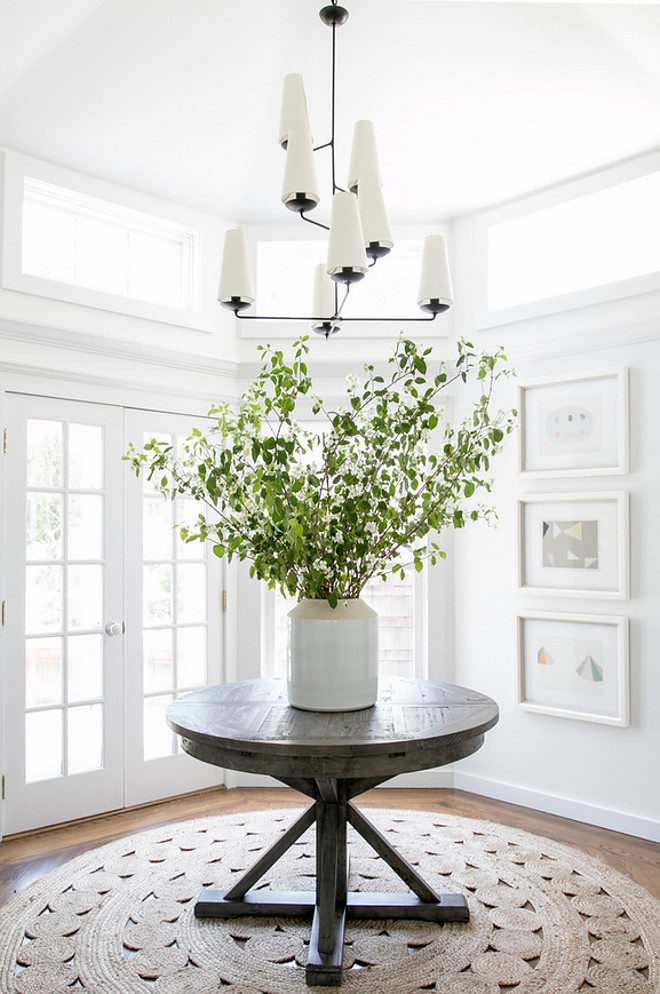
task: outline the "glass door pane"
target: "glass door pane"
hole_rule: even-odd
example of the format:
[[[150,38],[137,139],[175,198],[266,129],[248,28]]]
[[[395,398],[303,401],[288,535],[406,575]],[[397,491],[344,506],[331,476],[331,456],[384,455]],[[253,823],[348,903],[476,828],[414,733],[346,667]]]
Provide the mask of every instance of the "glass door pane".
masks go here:
[[[141,757],[129,771],[131,803],[193,789],[203,784],[220,782],[218,773],[182,754],[178,737],[171,732],[164,717],[167,705],[177,696],[221,680],[221,565],[202,542],[183,543],[178,528],[197,516],[196,502],[185,498],[172,501],[161,496],[144,475],[135,481],[129,492],[129,573],[142,577],[142,599],[129,618],[129,678],[131,682],[129,732],[132,736],[132,755]],[[192,431],[194,420],[177,416],[129,412],[128,437],[138,447],[154,438],[174,446]]]
[[[8,757],[6,831],[17,831],[121,806],[123,801],[122,686],[122,639],[108,638],[103,627],[110,618],[121,621],[122,576],[121,522],[111,510],[122,506],[119,466],[122,413],[116,409],[37,397],[9,396],[7,556],[12,582],[8,631],[10,667],[5,684],[6,722],[14,745]]]

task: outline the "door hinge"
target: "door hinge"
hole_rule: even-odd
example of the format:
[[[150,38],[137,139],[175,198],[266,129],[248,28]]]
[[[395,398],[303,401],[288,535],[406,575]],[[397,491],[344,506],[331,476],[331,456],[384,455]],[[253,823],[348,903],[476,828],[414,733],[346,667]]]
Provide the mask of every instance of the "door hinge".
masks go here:
[[[3,453],[7,453],[8,439],[8,429],[5,427],[3,431]]]
[[[1,622],[2,626],[6,626],[7,618],[7,602],[3,600],[1,608]]]
[[[222,611],[223,613],[227,611],[227,591],[223,589],[222,593],[222,597],[221,601],[222,607]]]
[[[1,798],[3,801],[6,797],[6,780],[5,775],[2,775],[1,780]]]

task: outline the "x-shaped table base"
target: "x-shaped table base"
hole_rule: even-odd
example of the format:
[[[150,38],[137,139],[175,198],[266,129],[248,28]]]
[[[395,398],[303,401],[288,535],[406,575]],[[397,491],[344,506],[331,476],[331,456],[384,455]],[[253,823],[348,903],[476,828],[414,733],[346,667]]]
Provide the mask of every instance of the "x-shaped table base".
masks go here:
[[[349,799],[389,778],[365,780],[287,780],[283,781],[316,800],[229,890],[204,890],[195,906],[195,917],[229,918],[244,915],[303,917],[313,915],[312,928],[306,970],[306,981],[309,986],[337,986],[341,984],[344,931],[347,917],[369,919],[404,918],[438,922],[465,922],[470,919],[467,904],[463,895],[438,895],[406,860],[389,843],[380,831],[351,803]],[[250,890],[256,883],[314,822],[316,822],[316,892],[273,892],[268,889]],[[347,888],[348,873],[347,830],[348,822],[413,891],[407,894],[349,892]]]

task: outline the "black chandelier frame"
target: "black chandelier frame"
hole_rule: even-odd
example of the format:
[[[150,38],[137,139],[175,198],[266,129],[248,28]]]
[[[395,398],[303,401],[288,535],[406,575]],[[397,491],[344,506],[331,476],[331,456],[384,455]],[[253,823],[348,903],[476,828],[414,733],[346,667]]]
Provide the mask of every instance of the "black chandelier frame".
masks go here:
[[[427,323],[434,320],[451,305],[434,298],[421,307],[428,313],[421,317],[343,317],[342,312],[349,295],[351,283],[340,279],[335,281],[334,293],[335,301],[335,311],[332,317],[308,317],[285,315],[261,315],[244,313],[245,308],[252,306],[238,297],[232,296],[225,306],[240,320],[267,321],[302,321],[314,324],[317,332],[327,338],[337,333],[344,322],[420,322]],[[336,183],[335,146],[336,99],[336,29],[348,20],[349,11],[335,0],[319,11],[320,20],[332,29],[331,68],[331,135],[330,140],[312,148],[314,152],[329,148],[331,152],[332,193],[347,191]],[[329,232],[329,226],[306,216],[309,200],[301,207],[298,200],[303,200],[304,194],[287,204],[304,221]],[[370,258],[370,268],[383,256],[389,252],[388,248],[384,249],[377,242],[368,244],[365,251]],[[346,289],[343,298],[339,303],[339,289],[337,285],[343,281]]]

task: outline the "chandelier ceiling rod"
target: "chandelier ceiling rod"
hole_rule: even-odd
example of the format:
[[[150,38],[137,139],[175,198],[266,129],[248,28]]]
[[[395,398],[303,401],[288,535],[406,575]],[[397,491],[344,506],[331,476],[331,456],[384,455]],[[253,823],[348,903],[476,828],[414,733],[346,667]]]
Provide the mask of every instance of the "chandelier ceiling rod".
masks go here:
[[[332,28],[331,89],[331,139],[317,146],[312,146],[305,95],[301,76],[286,76],[282,113],[280,143],[288,152],[282,199],[287,208],[297,213],[303,221],[330,232],[329,262],[316,267],[314,308],[319,316],[262,315],[243,312],[255,302],[244,231],[234,229],[226,232],[218,301],[241,320],[270,321],[304,321],[312,324],[315,331],[327,338],[336,333],[343,322],[430,322],[453,303],[444,237],[437,235],[425,238],[422,275],[418,304],[425,313],[423,317],[343,317],[341,313],[348,298],[351,284],[361,279],[393,246],[383,203],[371,122],[361,121],[356,124],[349,176],[349,191],[337,184],[335,156],[336,92],[336,28],[345,23],[349,16],[348,10],[333,0],[318,13],[323,23]],[[327,225],[305,215],[319,203],[312,152],[331,149],[332,201],[331,225]],[[368,211],[370,231],[363,235],[360,223],[360,213],[364,221]],[[339,304],[338,285],[341,281],[345,286],[344,296]]]

